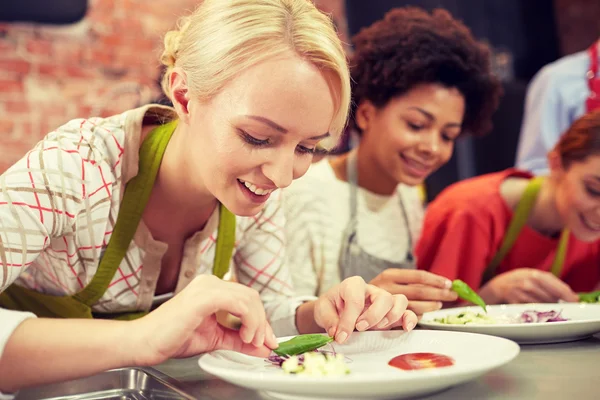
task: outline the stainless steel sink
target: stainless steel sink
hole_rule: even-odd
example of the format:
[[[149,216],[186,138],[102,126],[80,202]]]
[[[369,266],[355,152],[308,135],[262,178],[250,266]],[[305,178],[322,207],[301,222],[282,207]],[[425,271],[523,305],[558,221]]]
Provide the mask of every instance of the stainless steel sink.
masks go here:
[[[54,400],[98,400],[102,399],[121,400],[166,400],[179,399],[192,400],[195,399],[177,388],[176,381],[170,378],[156,370],[149,368],[125,368],[108,371],[91,377],[21,390],[15,400],[39,400],[43,399]]]

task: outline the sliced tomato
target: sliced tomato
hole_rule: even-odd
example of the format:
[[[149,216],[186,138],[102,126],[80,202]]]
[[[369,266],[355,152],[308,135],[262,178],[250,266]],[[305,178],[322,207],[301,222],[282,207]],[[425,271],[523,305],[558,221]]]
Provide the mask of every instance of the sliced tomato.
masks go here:
[[[451,357],[440,354],[432,353],[411,353],[398,356],[389,361],[388,365],[404,370],[418,370],[422,369],[446,367],[454,365],[454,361]]]

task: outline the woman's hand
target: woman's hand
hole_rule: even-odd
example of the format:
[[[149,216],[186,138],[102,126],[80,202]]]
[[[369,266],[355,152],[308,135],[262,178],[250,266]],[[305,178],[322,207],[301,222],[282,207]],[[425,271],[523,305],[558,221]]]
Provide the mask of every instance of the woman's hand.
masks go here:
[[[402,294],[406,296],[408,300],[408,309],[412,310],[419,316],[427,312],[438,310],[442,308],[442,302],[452,302],[457,300],[457,294],[451,290],[452,282],[448,279],[438,275],[422,270],[410,270],[404,269],[392,268],[387,269],[371,280],[370,284],[381,288],[393,294]]]
[[[375,286],[366,283],[362,278],[356,276],[347,279],[330,289],[317,300],[314,306],[314,321],[339,343],[344,343],[355,329],[359,331],[374,330],[387,330],[401,325],[406,331],[412,330],[417,322],[417,316],[411,311],[407,311],[407,298],[403,295],[393,295],[386,291]]]
[[[11,392],[30,386],[74,379],[111,369],[129,366],[152,366],[174,357],[186,357],[217,349],[228,349],[258,356],[267,356],[278,344],[266,319],[263,305],[256,291],[240,284],[222,281],[214,276],[201,276],[192,281],[183,291],[157,309],[141,319],[129,321],[94,319],[61,319],[33,318],[25,320],[18,325],[7,342],[0,360],[0,391]],[[215,314],[219,309],[227,311],[241,318],[242,327],[239,332],[217,325]]]
[[[137,340],[135,365],[154,365],[170,358],[191,356],[219,349],[232,350],[256,356],[268,356],[271,350],[278,346],[277,341],[269,324],[258,292],[241,284],[223,281],[213,276],[206,275],[197,277],[182,291],[173,298],[146,316],[136,321],[132,321],[130,330]],[[241,319],[241,329],[237,331],[218,325],[215,313],[221,310],[228,312]]]
[[[510,303],[555,303],[561,300],[569,302],[577,302],[579,299],[577,294],[573,292],[569,286],[551,273],[550,272],[527,268],[522,268],[503,273],[497,276],[491,280],[481,289],[480,294],[484,301],[489,304]]]

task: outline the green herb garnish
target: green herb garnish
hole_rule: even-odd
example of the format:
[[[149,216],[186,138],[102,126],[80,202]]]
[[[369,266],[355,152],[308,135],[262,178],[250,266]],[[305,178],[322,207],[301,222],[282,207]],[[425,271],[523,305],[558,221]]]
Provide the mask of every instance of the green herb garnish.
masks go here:
[[[328,336],[321,334],[306,334],[304,335],[299,335],[287,341],[279,343],[279,347],[273,350],[274,353],[280,356],[289,356],[298,355],[315,350],[333,341],[334,339]]]
[[[464,300],[480,306],[487,314],[486,304],[480,296],[464,282],[458,279],[452,282],[452,290],[456,292],[459,297]]]

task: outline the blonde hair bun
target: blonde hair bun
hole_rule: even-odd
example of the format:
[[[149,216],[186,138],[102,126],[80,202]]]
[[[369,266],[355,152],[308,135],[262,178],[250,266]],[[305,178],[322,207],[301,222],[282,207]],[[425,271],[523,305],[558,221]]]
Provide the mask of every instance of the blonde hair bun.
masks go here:
[[[292,50],[304,59],[325,71],[331,72],[337,79],[337,110],[329,130],[336,142],[346,123],[350,101],[350,79],[346,55],[330,17],[319,11],[310,0],[203,0],[191,15],[180,20],[179,29],[167,32],[164,38],[164,49],[160,61],[167,67],[162,82],[164,92],[170,99],[170,76],[174,67],[180,68],[185,72],[190,93],[202,99],[208,99],[215,95],[231,80],[245,70],[265,60],[276,57]]]
[[[190,23],[190,18],[186,16],[179,19],[178,28],[174,30],[169,31],[165,34],[163,42],[164,49],[160,58],[161,63],[168,68],[171,68],[175,66],[180,43],[183,35]]]

